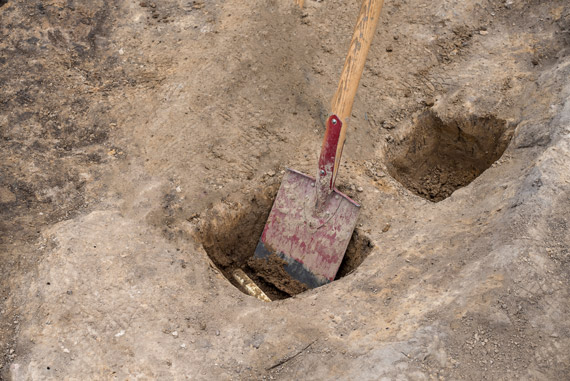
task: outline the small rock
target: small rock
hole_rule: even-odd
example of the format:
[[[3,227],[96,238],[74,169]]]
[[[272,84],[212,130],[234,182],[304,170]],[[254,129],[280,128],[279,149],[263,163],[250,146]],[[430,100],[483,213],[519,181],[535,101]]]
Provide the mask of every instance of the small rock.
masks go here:
[[[218,330],[216,330],[215,335],[218,336],[220,335],[220,331]]]
[[[180,186],[177,186],[175,189],[177,193],[180,193],[182,191]]]
[[[363,187],[359,186],[357,189],[358,192],[363,192],[364,191]]]
[[[387,47],[386,48],[386,52],[392,52],[393,50],[394,49],[390,46],[389,46]]]
[[[388,223],[383,227],[382,232],[386,232],[390,229],[391,225]]]
[[[487,35],[488,33],[488,31],[484,30],[479,31],[479,34],[482,35]]]
[[[275,171],[271,171],[273,170],[270,171],[266,173],[269,177],[271,177],[275,176],[276,172],[275,174]]]
[[[171,334],[173,335],[171,336],[178,337],[178,332],[177,331],[173,331]]]

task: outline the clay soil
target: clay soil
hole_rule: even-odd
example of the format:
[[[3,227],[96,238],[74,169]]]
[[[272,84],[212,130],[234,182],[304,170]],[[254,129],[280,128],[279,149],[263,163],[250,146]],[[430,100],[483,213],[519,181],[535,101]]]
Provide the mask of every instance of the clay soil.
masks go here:
[[[358,0],[306,0],[303,10],[288,0],[239,1],[0,0],[0,379],[28,380],[61,379],[363,379],[537,379],[567,380],[570,368],[570,6],[566,0],[402,0],[386,1],[353,109],[337,187],[363,205],[357,228],[336,282],[311,290],[274,288],[250,260],[286,166],[313,175],[328,112],[359,7]],[[230,277],[235,268],[242,268],[276,300],[268,304],[245,294]],[[267,271],[270,282],[279,272]]]

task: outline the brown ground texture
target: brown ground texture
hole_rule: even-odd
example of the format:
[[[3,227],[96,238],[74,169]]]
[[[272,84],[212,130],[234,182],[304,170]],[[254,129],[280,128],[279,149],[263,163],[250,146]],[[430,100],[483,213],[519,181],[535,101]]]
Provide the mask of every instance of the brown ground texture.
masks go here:
[[[355,102],[337,186],[362,205],[358,225],[336,281],[314,290],[276,290],[248,265],[286,166],[313,175],[331,98],[335,90],[359,7],[358,0],[308,0],[302,10],[289,0],[172,0],[154,1],[0,0],[0,379],[26,380],[145,379],[360,379],[468,379],[567,379],[570,372],[570,4],[565,0],[386,0]],[[267,304],[243,293],[229,277],[235,268],[242,268],[276,300]]]

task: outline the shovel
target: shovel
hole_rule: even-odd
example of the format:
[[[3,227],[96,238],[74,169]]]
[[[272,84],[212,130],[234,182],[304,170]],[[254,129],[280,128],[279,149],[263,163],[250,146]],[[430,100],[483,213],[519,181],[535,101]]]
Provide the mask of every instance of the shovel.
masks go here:
[[[364,0],[361,6],[360,12],[343,69],[337,90],[332,100],[331,113],[326,123],[326,130],[318,162],[318,169],[316,179],[294,170],[287,169],[262,234],[255,251],[254,260],[283,267],[273,271],[273,276],[262,276],[284,292],[291,293],[291,284],[298,290],[299,284],[303,288],[314,288],[328,283],[334,280],[347,248],[358,218],[360,206],[354,201],[334,187],[345,139],[348,120],[369,49],[381,11],[383,0]],[[276,279],[275,274],[280,274],[292,279]]]

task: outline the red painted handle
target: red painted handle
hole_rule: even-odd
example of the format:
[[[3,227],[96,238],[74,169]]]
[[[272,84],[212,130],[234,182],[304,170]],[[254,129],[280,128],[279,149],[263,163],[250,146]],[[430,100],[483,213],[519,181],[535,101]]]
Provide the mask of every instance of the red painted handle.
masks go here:
[[[342,126],[341,120],[335,115],[331,115],[327,122],[327,127],[323,141],[318,164],[318,171],[316,185],[317,199],[316,201],[317,207],[322,206],[333,189],[335,180],[335,164]]]
[[[327,127],[323,141],[318,165],[319,169],[319,177],[328,177],[329,171],[331,175],[333,174],[335,161],[340,134],[343,125],[336,115],[331,115],[327,122]],[[332,176],[330,176],[329,189],[332,190],[334,185]]]

